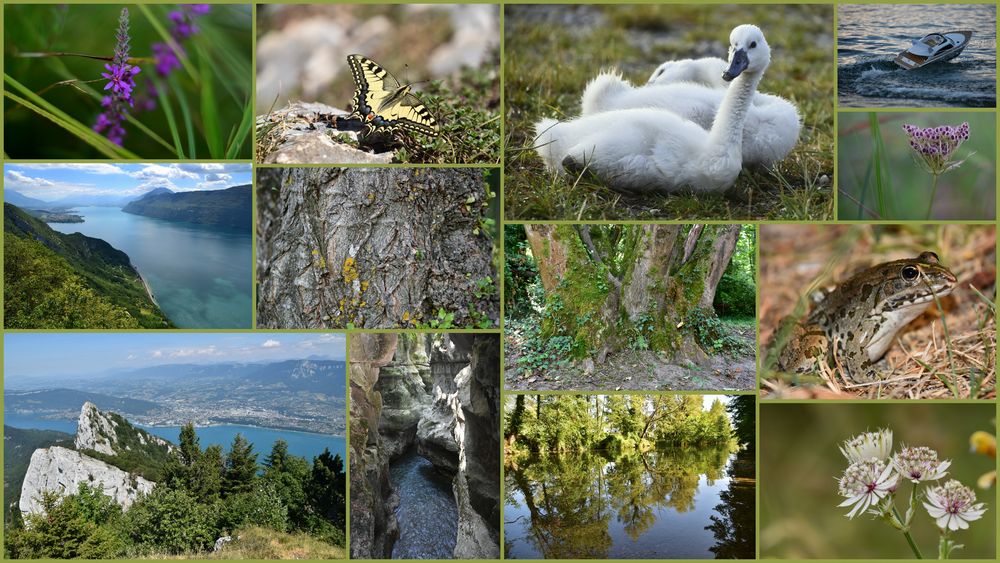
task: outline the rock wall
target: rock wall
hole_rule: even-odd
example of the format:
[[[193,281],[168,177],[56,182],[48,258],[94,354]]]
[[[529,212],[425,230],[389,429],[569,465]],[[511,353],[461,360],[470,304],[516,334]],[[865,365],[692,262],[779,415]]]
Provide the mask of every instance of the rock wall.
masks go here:
[[[351,558],[389,558],[399,530],[394,511],[399,502],[389,479],[389,461],[415,444],[419,453],[439,470],[453,476],[453,490],[459,515],[455,558],[499,558],[500,476],[500,372],[499,335],[444,334],[429,338],[386,334],[352,335],[350,346],[351,375]],[[426,386],[432,387],[428,396]]]
[[[384,448],[391,459],[401,455],[414,443],[420,418],[430,402],[426,387],[431,373],[424,337],[416,335],[400,335],[397,341],[397,347],[392,361],[380,369],[375,387],[382,397],[382,408],[378,429],[382,437]]]
[[[392,361],[397,348],[398,336],[394,334],[353,334],[350,339],[350,455],[351,489],[350,494],[351,524],[350,554],[352,559],[377,559],[389,557],[398,534],[398,526],[394,512],[399,500],[393,493],[389,477],[389,457],[378,430],[383,406],[381,393],[376,389],[381,369]]]
[[[497,559],[500,555],[499,541],[500,531],[500,346],[499,335],[478,335],[456,334],[452,339],[471,347],[469,394],[468,402],[462,402],[462,413],[456,426],[456,440],[459,446],[459,471],[453,484],[459,515],[458,534],[454,555],[456,559]]]
[[[104,462],[63,447],[53,447],[34,450],[22,485],[19,507],[24,514],[41,513],[43,509],[39,500],[43,491],[51,491],[63,495],[75,493],[80,483],[85,483],[91,486],[100,486],[106,494],[112,498],[125,509],[129,508],[139,495],[149,493],[156,483],[117,468]]]

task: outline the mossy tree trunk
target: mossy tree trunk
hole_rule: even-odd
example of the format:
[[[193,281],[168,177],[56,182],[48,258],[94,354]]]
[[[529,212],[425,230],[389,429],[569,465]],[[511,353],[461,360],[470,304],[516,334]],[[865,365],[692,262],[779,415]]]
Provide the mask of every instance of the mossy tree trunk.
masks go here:
[[[712,304],[717,286],[735,250],[740,225],[651,225],[592,228],[588,226],[527,225],[525,229],[547,297],[547,306],[542,328],[544,337],[571,337],[570,354],[578,359],[591,358],[601,364],[607,355],[631,346],[663,351],[675,358],[699,356],[703,353],[684,324],[694,310],[713,317]]]
[[[269,328],[413,328],[437,321],[437,326],[484,328],[496,326],[500,314],[493,254],[493,244],[485,227],[489,190],[483,171],[474,169],[359,169],[289,168],[258,171],[257,270],[258,327]],[[440,311],[452,317],[438,319]]]

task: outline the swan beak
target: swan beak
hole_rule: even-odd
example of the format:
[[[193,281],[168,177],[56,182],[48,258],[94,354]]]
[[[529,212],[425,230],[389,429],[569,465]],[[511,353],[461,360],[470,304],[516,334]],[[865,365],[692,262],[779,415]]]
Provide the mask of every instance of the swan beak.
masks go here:
[[[731,81],[742,73],[749,66],[749,59],[745,49],[738,49],[733,55],[729,68],[722,75],[723,80],[727,81]]]

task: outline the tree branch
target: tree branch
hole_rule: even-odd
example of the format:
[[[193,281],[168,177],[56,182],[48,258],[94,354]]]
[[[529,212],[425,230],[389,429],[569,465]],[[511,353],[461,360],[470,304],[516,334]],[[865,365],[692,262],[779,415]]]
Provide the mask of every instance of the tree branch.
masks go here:
[[[584,244],[593,260],[599,265],[604,267],[608,279],[619,291],[623,283],[611,273],[610,269],[605,263],[591,238],[589,230],[590,225],[575,225],[574,228],[576,229],[581,240]]]
[[[692,226],[691,230],[690,230],[684,246],[684,254],[681,263],[682,265],[688,261],[695,248],[697,242],[705,226],[704,224],[697,224]]]

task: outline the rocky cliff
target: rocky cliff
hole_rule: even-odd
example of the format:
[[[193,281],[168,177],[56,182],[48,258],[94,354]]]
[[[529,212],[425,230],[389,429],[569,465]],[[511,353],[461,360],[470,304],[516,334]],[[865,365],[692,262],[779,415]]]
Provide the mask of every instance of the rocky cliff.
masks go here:
[[[455,558],[499,558],[500,470],[500,442],[499,339],[496,335],[440,334],[430,341],[424,336],[368,334],[351,337],[351,558],[389,558],[399,530],[394,512],[399,500],[388,477],[391,459],[413,447],[440,472],[453,477],[453,491],[459,516]]]
[[[135,427],[117,413],[101,411],[93,403],[85,402],[82,406],[76,434],[73,439],[73,449],[57,446],[36,449],[32,454],[20,488],[19,509],[26,514],[42,511],[40,500],[42,492],[51,491],[61,495],[75,493],[81,483],[98,487],[126,509],[141,495],[151,491],[174,446],[162,439]]]
[[[166,457],[172,446],[166,441],[141,429],[135,427],[117,413],[100,411],[94,403],[85,402],[80,412],[74,444],[78,450],[91,450],[105,455],[114,456],[128,451],[143,450],[151,457],[159,459]]]
[[[52,491],[61,495],[75,493],[81,483],[99,487],[109,496],[124,508],[128,509],[140,494],[150,493],[155,483],[73,450],[57,446],[48,448],[37,449],[33,454],[22,484],[19,505],[20,510],[25,514],[42,512],[42,507],[40,502],[41,492]]]

